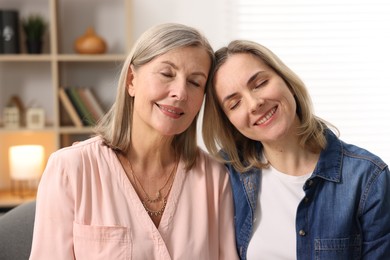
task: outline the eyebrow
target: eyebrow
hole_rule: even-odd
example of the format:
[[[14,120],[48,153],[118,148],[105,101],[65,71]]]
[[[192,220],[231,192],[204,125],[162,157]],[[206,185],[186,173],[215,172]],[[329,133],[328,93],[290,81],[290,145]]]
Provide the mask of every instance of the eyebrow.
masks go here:
[[[259,75],[267,72],[264,71],[259,71],[255,73],[248,79],[248,80],[246,84],[248,87],[258,76]],[[233,92],[235,93],[230,94],[223,99],[222,101],[222,105],[227,101],[233,97],[237,95],[237,92]]]
[[[170,61],[163,61],[161,62],[167,64],[171,66],[175,69],[179,68],[175,65],[175,64]]]
[[[163,61],[161,62],[167,64],[171,66],[175,69],[177,70],[178,68],[175,64],[170,61]],[[202,76],[206,79],[207,79],[207,75],[202,72],[195,72],[190,75],[197,75]]]

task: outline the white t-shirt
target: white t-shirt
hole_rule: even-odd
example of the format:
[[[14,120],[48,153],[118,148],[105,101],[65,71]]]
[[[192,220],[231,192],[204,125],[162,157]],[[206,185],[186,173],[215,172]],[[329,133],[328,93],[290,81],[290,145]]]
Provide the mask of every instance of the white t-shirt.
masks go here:
[[[255,260],[260,259],[273,260],[296,259],[296,234],[295,223],[297,206],[304,196],[303,186],[306,180],[310,177],[311,173],[301,176],[293,176],[282,173],[270,166],[268,169],[262,169],[261,182],[257,204],[257,207],[254,218],[254,225],[252,237],[248,247],[247,256],[248,260]]]

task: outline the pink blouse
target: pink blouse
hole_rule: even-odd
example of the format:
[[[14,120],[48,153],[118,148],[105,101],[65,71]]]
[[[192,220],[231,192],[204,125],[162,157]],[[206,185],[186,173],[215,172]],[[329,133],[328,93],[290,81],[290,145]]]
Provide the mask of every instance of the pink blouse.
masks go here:
[[[183,259],[187,260],[196,259],[209,260],[224,259],[238,259],[235,244],[233,218],[233,205],[231,189],[225,167],[212,159],[202,150],[194,168],[186,173],[183,161],[179,162],[177,173],[159,227],[156,228],[143,206],[114,152],[103,144],[101,137],[94,137],[76,145],[59,150],[51,155],[39,185],[37,200],[36,215],[32,248],[30,259],[49,260],[74,259],[134,259],[138,260],[149,259]]]

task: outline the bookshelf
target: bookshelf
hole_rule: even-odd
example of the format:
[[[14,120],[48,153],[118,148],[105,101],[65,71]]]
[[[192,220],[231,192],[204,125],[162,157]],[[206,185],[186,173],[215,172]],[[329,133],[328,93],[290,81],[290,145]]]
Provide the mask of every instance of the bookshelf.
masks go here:
[[[3,0],[0,9],[11,9],[18,10],[20,19],[31,14],[39,14],[44,17],[48,25],[44,40],[43,54],[27,54],[22,31],[20,28],[21,39],[20,46],[21,52],[17,54],[0,54],[0,199],[10,188],[11,182],[8,172],[8,148],[13,145],[30,144],[39,144],[45,146],[45,162],[51,153],[60,148],[71,145],[75,141],[85,139],[93,132],[91,126],[78,126],[74,125],[60,100],[59,92],[62,87],[90,88],[105,111],[110,107],[115,97],[116,85],[122,63],[132,43],[132,0],[79,0]],[[24,125],[16,129],[4,128],[3,111],[9,99],[16,94],[23,102],[26,108],[32,105],[43,108],[45,112],[45,127],[41,129],[27,129]],[[73,48],[74,41],[84,33],[86,29],[91,26],[107,42],[107,53],[90,55],[76,54]]]

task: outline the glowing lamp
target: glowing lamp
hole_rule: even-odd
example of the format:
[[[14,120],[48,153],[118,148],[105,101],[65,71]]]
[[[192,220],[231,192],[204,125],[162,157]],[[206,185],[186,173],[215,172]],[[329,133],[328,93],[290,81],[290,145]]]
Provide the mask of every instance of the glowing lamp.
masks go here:
[[[17,146],[13,146],[9,148],[9,157],[10,175],[12,184],[19,183],[20,185],[19,191],[22,191],[22,196],[25,184],[29,185],[30,181],[38,180],[42,174],[44,158],[44,147],[40,145],[19,145]],[[14,189],[13,184],[11,189]]]

